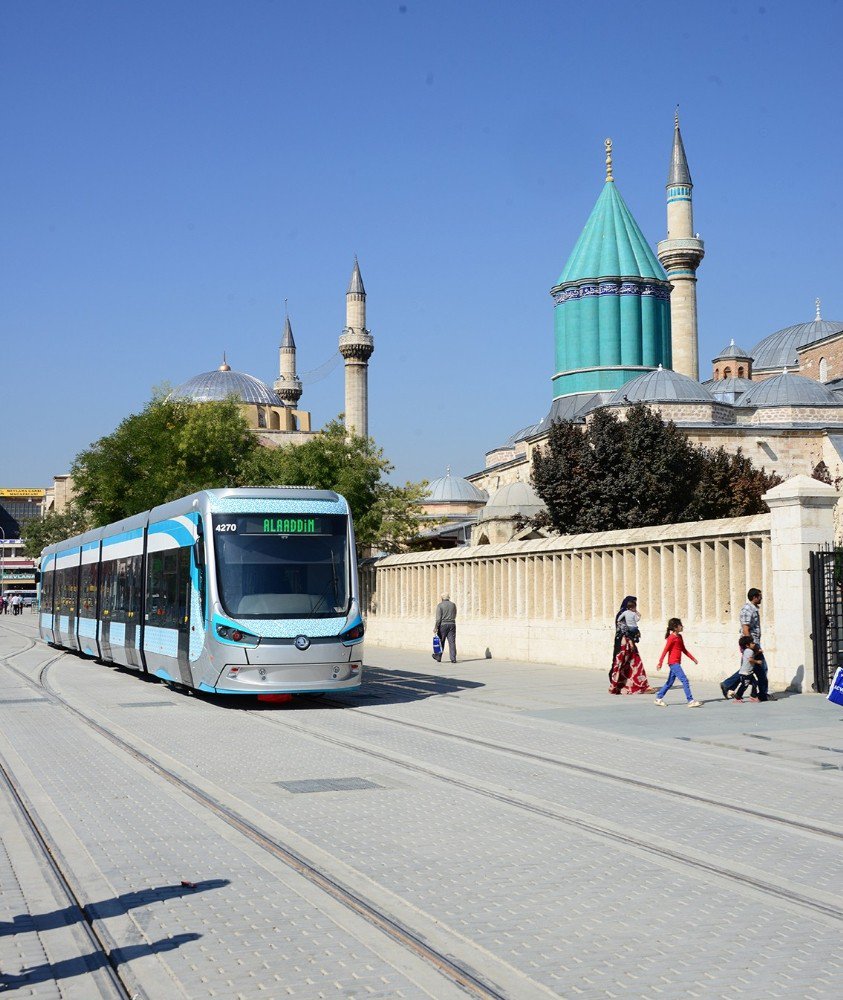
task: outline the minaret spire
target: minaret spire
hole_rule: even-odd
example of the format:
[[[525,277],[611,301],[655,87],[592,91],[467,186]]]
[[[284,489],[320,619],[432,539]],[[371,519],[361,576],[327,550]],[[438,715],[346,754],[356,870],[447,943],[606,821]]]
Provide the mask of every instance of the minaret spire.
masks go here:
[[[612,150],[612,142],[611,138],[607,138],[604,143],[606,152],[606,182],[614,182],[613,173]]]
[[[699,378],[698,341],[696,288],[696,271],[703,258],[705,251],[703,242],[694,230],[692,195],[693,185],[682,138],[679,121],[679,109],[677,104],[674,117],[674,134],[666,188],[667,208],[667,239],[658,243],[657,250],[659,259],[672,285],[670,303],[673,365],[675,370],[695,379]]]
[[[348,433],[368,437],[368,361],[374,350],[374,340],[366,325],[366,294],[356,254],[353,269],[346,296],[346,325],[339,338],[339,349],[345,361],[345,425]]]
[[[276,394],[286,406],[297,409],[303,390],[301,381],[298,377],[296,369],[296,347],[289,315],[286,297],[284,301],[285,313],[285,323],[279,349],[279,376],[273,384],[273,388]]]

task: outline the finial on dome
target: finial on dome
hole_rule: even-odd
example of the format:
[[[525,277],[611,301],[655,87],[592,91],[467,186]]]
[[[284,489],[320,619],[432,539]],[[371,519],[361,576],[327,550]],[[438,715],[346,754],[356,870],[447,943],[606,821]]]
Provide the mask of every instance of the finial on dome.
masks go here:
[[[816,298],[815,303],[816,308],[816,312],[815,321],[821,321],[822,317],[821,316],[821,312],[820,308],[821,304],[821,300],[818,298]]]
[[[230,367],[227,363],[226,358],[226,354],[227,353],[223,352],[223,363],[219,366],[218,371],[231,371]]]
[[[607,138],[604,143],[606,152],[606,182],[614,182],[613,174],[612,155],[612,142],[611,138]]]
[[[657,371],[663,371],[663,367],[661,363],[660,364],[659,362]]]
[[[446,468],[446,478],[451,476],[451,468],[449,464]]]
[[[786,365],[783,369],[782,374],[785,375],[789,374],[787,366]]]
[[[734,347],[735,346],[735,342],[734,338],[731,338],[730,341],[730,347]]]
[[[679,104],[677,104],[675,110],[675,130],[679,130],[680,127],[679,122]]]

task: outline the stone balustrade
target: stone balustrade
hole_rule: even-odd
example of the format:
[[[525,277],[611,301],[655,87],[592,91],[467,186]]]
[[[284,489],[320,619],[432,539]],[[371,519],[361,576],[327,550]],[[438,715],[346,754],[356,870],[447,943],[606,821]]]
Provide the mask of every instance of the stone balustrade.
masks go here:
[[[804,679],[811,676],[808,552],[833,539],[832,509],[838,494],[826,485],[800,475],[770,492],[772,513],[741,518],[542,539],[388,556],[361,570],[362,603],[367,620],[367,641],[376,645],[423,649],[430,645],[435,608],[442,593],[448,593],[458,606],[458,650],[461,659],[492,657],[609,670],[616,611],[624,595],[636,594],[642,616],[642,656],[651,674],[662,648],[667,618],[682,618],[688,646],[702,662],[692,675],[708,679],[720,679],[737,666],[738,613],[751,586],[764,591],[762,610],[763,640],[773,687],[805,689]],[[786,643],[777,633],[778,618],[786,620]]]

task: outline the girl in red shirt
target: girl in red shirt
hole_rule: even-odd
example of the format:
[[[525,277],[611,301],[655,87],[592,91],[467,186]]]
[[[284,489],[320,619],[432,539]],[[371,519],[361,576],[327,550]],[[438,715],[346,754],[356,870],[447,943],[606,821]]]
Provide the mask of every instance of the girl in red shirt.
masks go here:
[[[681,665],[681,658],[683,653],[697,665],[697,660],[685,646],[682,636],[683,626],[681,620],[677,618],[672,618],[667,622],[666,640],[665,646],[658,662],[657,669],[661,669],[662,664],[666,656],[669,667],[669,674],[668,679],[656,695],[655,704],[663,707],[667,707],[664,697],[678,678],[681,681],[689,708],[702,707],[702,703],[693,698],[688,680]]]

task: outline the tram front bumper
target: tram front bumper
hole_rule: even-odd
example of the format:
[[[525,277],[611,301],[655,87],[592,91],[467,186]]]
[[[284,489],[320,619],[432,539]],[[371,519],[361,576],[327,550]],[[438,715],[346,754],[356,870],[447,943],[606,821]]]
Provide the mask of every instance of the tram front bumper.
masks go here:
[[[220,693],[258,694],[336,691],[359,687],[362,681],[363,665],[358,659],[344,662],[333,660],[321,663],[281,664],[266,663],[245,665],[231,664],[224,666],[213,688]]]

